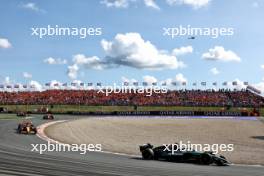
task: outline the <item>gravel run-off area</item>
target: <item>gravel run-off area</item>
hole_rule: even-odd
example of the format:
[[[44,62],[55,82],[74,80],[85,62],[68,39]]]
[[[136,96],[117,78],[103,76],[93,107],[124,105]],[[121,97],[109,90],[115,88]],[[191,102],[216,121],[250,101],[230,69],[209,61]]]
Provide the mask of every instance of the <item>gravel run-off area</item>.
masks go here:
[[[248,120],[222,119],[190,119],[156,118],[124,117],[101,117],[94,118],[89,117],[52,125],[45,129],[46,135],[53,139],[57,140],[64,143],[73,144],[102,144],[102,150],[107,151],[130,154],[136,155],[140,154],[138,146],[145,143],[150,143],[155,145],[170,144],[181,141],[185,143],[189,142],[196,144],[234,144],[234,151],[230,152],[219,152],[228,158],[232,163],[247,164],[257,164],[264,165],[264,123],[259,120],[252,121]]]

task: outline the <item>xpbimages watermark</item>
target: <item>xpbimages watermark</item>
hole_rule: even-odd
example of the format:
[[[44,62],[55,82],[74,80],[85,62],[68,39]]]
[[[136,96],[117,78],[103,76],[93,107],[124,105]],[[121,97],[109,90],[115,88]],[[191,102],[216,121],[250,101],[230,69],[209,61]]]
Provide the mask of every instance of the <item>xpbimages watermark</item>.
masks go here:
[[[97,87],[97,93],[102,93],[108,96],[113,93],[114,94],[124,93],[128,94],[132,93],[139,94],[146,94],[146,96],[152,96],[154,94],[158,94],[162,93],[166,94],[168,90],[166,87],[154,86],[149,87],[139,86],[133,87],[135,86],[119,86],[115,84],[113,85],[115,86],[111,86]]]
[[[47,144],[31,144],[31,151],[34,152],[39,152],[37,153],[42,154],[45,152],[78,152],[81,154],[87,154],[85,153],[90,152],[97,151],[95,152],[102,151],[102,145],[100,144],[70,144],[52,143],[48,142]]]
[[[174,27],[163,27],[163,36],[167,36],[173,39],[173,38],[181,36],[193,36],[191,37],[200,36],[207,36],[212,38],[216,38],[226,36],[233,36],[235,31],[235,29],[231,27],[193,27],[190,25],[185,26],[181,25]]]
[[[84,39],[88,37],[89,36],[98,36],[102,35],[103,32],[101,27],[63,27],[58,25],[50,26],[52,25],[48,25],[45,27],[32,27],[31,30],[31,36],[35,36],[41,39],[45,37],[58,36],[72,36],[77,37],[81,39]]]
[[[187,143],[180,141],[179,143],[171,144],[163,144],[164,148],[164,151],[172,152],[172,154],[176,153],[177,152],[181,152],[194,151],[192,150],[203,152],[213,152],[213,154],[217,154],[220,152],[232,152],[234,149],[234,144],[196,144],[192,143],[189,141],[187,141]]]

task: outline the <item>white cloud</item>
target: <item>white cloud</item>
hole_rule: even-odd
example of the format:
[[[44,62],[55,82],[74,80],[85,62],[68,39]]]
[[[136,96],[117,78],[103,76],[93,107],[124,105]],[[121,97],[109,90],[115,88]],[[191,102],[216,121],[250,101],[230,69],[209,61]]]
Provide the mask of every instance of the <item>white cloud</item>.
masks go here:
[[[156,4],[154,0],[144,0],[145,5],[148,7],[155,9],[160,10],[160,7]]]
[[[143,76],[143,81],[148,83],[149,84],[155,83],[159,81],[153,76],[145,75],[147,76]]]
[[[210,72],[215,75],[218,75],[220,73],[218,69],[214,67],[215,68],[210,69]]]
[[[12,46],[11,43],[7,40],[9,39],[1,38],[0,39],[0,48],[4,48],[5,49],[13,47]]]
[[[172,54],[173,55],[177,56],[184,55],[190,53],[194,52],[193,51],[193,47],[191,46],[184,46],[182,47],[173,49]]]
[[[56,80],[52,80],[50,83],[50,86],[49,87],[53,89],[62,89],[63,87],[61,82]]]
[[[177,74],[176,74],[174,78],[167,78],[166,80],[160,81],[161,85],[163,83],[167,83],[165,84],[169,85],[173,82],[180,83],[186,82],[187,83],[188,81],[186,77],[181,73]],[[148,83],[149,85],[153,83],[158,83],[158,79],[156,77],[148,75],[146,75],[142,77],[143,81]],[[128,82],[130,83],[137,82],[137,80],[132,78],[132,79],[127,78],[123,76],[122,78],[121,76],[122,82]]]
[[[138,3],[143,1],[143,2],[145,6],[156,10],[160,10],[160,7],[157,5],[156,0],[102,0],[99,2],[107,7],[120,8],[125,8],[129,7],[132,3]],[[166,0],[167,4],[171,6],[178,5],[185,5],[190,6],[195,9],[199,9],[200,8],[205,7],[209,4],[211,0]]]
[[[130,82],[129,78],[124,77],[123,75],[121,78],[122,82]]]
[[[104,59],[101,59],[96,56],[88,57],[82,54],[74,55],[72,60],[73,64],[70,66],[68,66],[68,76],[72,79],[76,79],[78,75],[79,68],[94,69],[100,70],[102,69],[111,68],[121,66],[126,66],[139,69],[154,69],[158,70],[165,69],[175,69],[184,67],[185,65],[183,62],[178,60],[175,55],[168,54],[163,50],[159,50],[149,41],[144,41],[138,33],[128,33],[124,34],[117,34],[114,40],[110,41],[102,40],[101,45],[105,53]],[[52,64],[55,62],[53,58],[49,58],[44,61]]]
[[[66,59],[54,58],[51,57],[44,59],[44,63],[46,63],[52,65],[58,65],[61,64],[59,65],[67,64],[67,60]]]
[[[167,3],[172,6],[173,5],[182,5],[182,4],[191,6],[195,9],[196,9],[207,6],[211,0],[166,0]]]
[[[83,82],[80,80],[73,80],[72,83],[76,83],[78,85]]]
[[[81,54],[76,54],[78,55],[74,55],[73,60],[73,61],[76,65],[83,66],[86,68],[88,68],[100,70],[104,68],[104,64],[103,63],[97,56],[87,57],[85,55]]]
[[[34,90],[41,91],[43,90],[43,88],[41,84],[39,82],[32,80],[31,82],[30,80],[29,86],[34,86]]]
[[[79,68],[77,64],[72,64],[74,65],[68,66],[68,69],[67,74],[70,79],[76,79],[78,75]]]
[[[45,10],[39,8],[35,3],[29,2],[30,3],[23,4],[22,7],[23,8],[31,10],[37,12],[45,12]]]
[[[131,3],[137,3],[140,1],[138,0],[103,0],[99,2],[107,7],[120,8],[125,8],[129,7]],[[160,7],[156,4],[155,0],[142,0],[144,3],[146,7],[148,7],[158,10],[160,10]]]
[[[27,79],[32,78],[32,74],[31,74],[27,72],[23,72],[23,77]]]
[[[69,66],[68,65],[68,69],[67,73],[69,78],[72,79],[76,79],[78,75],[78,71],[79,71],[81,67],[88,69],[93,69],[100,70],[108,66],[100,60],[97,56],[87,57],[85,55],[81,54],[76,54],[78,55],[74,55],[72,60],[73,62],[73,64]]]
[[[260,66],[263,70],[264,68],[264,64]]]
[[[128,1],[130,0],[103,0],[99,3],[106,5],[106,7],[111,7],[120,8],[124,8],[128,7],[129,3]]]
[[[181,83],[186,82],[187,84],[187,77],[186,79],[182,73],[180,73],[175,76],[175,81]]]
[[[140,69],[174,69],[184,67],[184,63],[178,60],[175,56],[162,52],[162,50],[158,50],[150,41],[144,41],[139,33],[127,33],[125,34],[117,34],[114,40],[110,41],[102,40],[101,44],[106,54],[106,59],[109,64],[113,64],[118,66],[120,65],[132,67]]]
[[[217,60],[226,62],[233,61],[240,62],[241,60],[241,59],[237,54],[230,50],[225,50],[224,47],[220,46],[215,46],[214,48],[208,49],[210,50],[206,53],[202,54],[202,58],[206,60],[208,60],[217,61]]]
[[[11,82],[10,77],[6,76],[4,79],[4,84],[10,84]]]
[[[133,78],[130,79],[123,76],[121,78],[122,82],[126,82],[130,83],[137,82],[137,80]]]
[[[186,77],[181,73],[179,73],[173,78],[168,78],[160,82],[162,83],[160,84],[165,83],[166,83],[167,87],[168,86],[172,85],[172,82],[177,82],[175,83],[182,84],[183,82],[187,83],[188,81]]]

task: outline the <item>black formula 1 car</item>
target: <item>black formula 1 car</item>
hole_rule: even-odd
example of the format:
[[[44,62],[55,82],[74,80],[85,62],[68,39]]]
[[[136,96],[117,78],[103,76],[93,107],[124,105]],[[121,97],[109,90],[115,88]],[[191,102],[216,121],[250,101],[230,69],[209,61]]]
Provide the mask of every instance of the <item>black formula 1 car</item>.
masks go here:
[[[20,123],[19,123],[17,128],[17,132],[20,134],[36,134],[37,132],[37,128],[33,125],[31,121],[24,121]]]
[[[174,162],[185,163],[193,163],[205,165],[215,164],[219,166],[225,166],[230,164],[224,156],[220,155],[213,154],[213,152],[200,152],[193,150],[187,150],[177,149],[175,152],[175,149],[172,153],[172,150],[167,150],[168,148],[172,148],[172,145],[166,147],[165,145],[156,147],[152,147],[154,146],[150,144],[146,144],[139,146],[140,150],[142,154],[142,158],[146,160],[162,160]]]
[[[53,120],[54,118],[54,116],[53,115],[49,113],[49,114],[44,115],[43,118],[45,120]]]

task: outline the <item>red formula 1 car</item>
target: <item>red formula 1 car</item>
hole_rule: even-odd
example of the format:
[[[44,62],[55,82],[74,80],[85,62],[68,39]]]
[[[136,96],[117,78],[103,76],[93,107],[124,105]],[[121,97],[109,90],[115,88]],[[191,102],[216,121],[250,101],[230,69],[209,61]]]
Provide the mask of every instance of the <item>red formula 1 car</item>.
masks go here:
[[[24,122],[19,123],[17,128],[17,132],[20,134],[35,134],[37,133],[37,129],[36,128],[32,123],[31,121],[22,121]]]

